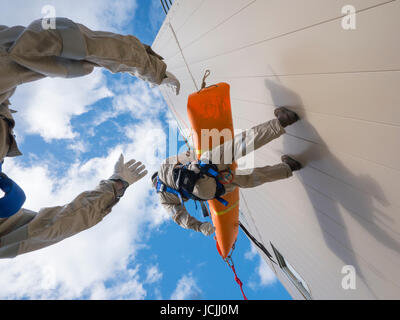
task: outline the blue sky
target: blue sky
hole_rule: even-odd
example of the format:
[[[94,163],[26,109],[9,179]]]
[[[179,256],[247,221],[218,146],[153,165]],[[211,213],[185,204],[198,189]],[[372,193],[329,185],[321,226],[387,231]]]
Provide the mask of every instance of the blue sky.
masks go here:
[[[242,299],[241,294],[231,271],[218,254],[212,237],[206,237],[199,233],[182,229],[173,222],[157,202],[157,196],[151,188],[149,175],[129,189],[123,199],[103,221],[93,228],[48,248],[0,262],[0,299]],[[22,185],[28,196],[25,207],[34,211],[42,207],[65,204],[81,192],[93,188],[102,179],[110,177],[115,162],[122,151],[127,159],[133,157],[144,162],[151,173],[155,171],[160,161],[166,156],[168,129],[175,124],[157,88],[151,89],[141,81],[126,74],[112,74],[99,68],[92,75],[77,79],[48,79],[21,86],[12,99],[13,108],[18,110],[16,117],[16,133],[23,156],[15,159],[7,159],[4,169]],[[31,0],[28,5],[25,1],[19,0],[7,5],[0,15],[3,25],[26,24],[41,16],[41,8],[47,4],[55,6],[58,16],[66,16],[93,29],[133,34],[145,43],[151,44],[165,16],[158,0],[81,1]],[[243,282],[248,299],[291,299],[288,294],[265,263],[261,259],[244,234],[240,231],[233,259],[239,276]],[[204,219],[190,203],[188,210],[200,220]],[[79,3],[80,10],[74,10]]]

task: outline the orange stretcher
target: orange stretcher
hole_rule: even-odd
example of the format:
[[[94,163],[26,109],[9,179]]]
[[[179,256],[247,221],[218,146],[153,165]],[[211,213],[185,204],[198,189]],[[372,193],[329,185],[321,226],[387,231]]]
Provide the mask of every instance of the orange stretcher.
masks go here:
[[[187,112],[193,131],[193,138],[198,158],[206,151],[224,142],[224,138],[218,134],[225,129],[225,134],[229,129],[231,134],[225,135],[225,141],[233,138],[234,134],[230,97],[230,86],[226,83],[220,83],[204,88],[197,92],[191,94],[188,99]],[[213,224],[216,229],[216,238],[218,251],[223,258],[227,258],[237,238],[239,225],[239,191],[237,187],[233,192],[223,195],[222,198],[229,202],[226,207],[216,199],[208,201],[211,213]],[[214,140],[212,133],[209,138],[202,138],[202,129],[215,129]],[[230,167],[233,173],[238,164],[234,163]],[[203,146],[201,144],[203,139]]]

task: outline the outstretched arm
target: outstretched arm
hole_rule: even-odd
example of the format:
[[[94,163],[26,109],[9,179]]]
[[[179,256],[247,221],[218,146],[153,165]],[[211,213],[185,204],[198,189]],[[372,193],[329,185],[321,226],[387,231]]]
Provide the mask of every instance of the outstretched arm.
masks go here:
[[[17,213],[9,218],[0,222],[0,258],[11,258],[21,254],[40,249],[61,241],[93,226],[100,222],[107,214],[111,212],[112,208],[124,194],[126,187],[142,178],[147,172],[142,164],[133,160],[124,163],[122,155],[116,164],[114,174],[107,180],[102,180],[96,189],[79,194],[72,202],[63,206],[50,207],[41,209],[38,213],[28,210],[22,209]]]
[[[198,220],[194,217],[189,214],[186,209],[185,206],[179,203],[179,199],[176,197],[177,200],[173,199],[166,199],[165,195],[161,195],[161,203],[167,210],[170,214],[174,222],[183,228],[188,229],[200,232],[207,236],[213,234],[215,231],[215,229],[210,222],[202,222]]]
[[[186,164],[189,162],[196,161],[197,159],[195,152],[192,150],[188,150],[186,151],[181,153],[177,155],[174,155],[168,158],[163,161],[163,164],[176,164],[180,163],[182,164]]]
[[[41,209],[38,213],[28,210],[22,209],[7,221],[11,228],[21,225],[12,231],[5,226],[1,225],[0,229],[6,229],[1,233],[6,234],[0,238],[0,258],[12,258],[18,255],[43,248],[58,242],[64,239],[72,236],[97,224],[110,212],[112,208],[119,200],[118,194],[122,192],[123,188],[122,182],[115,182],[110,180],[100,181],[99,186],[94,190],[81,193],[71,202],[63,206],[50,207]]]
[[[131,35],[122,35],[109,32],[93,31],[81,24],[76,23],[66,18],[55,18],[55,24],[46,26],[42,19],[32,22],[21,34],[9,50],[10,57],[19,64],[35,72],[52,77],[75,77],[85,75],[92,72],[94,66],[101,66],[113,72],[128,72],[158,86],[167,77],[166,66],[161,57],[154,52],[151,47],[143,43],[137,38]]]

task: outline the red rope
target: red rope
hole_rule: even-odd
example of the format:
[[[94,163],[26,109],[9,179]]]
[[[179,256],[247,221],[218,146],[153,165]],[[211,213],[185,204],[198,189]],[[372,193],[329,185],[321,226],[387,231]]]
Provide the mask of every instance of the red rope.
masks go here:
[[[235,248],[235,243],[233,246],[230,254],[224,259],[220,250],[216,237],[213,238],[216,240],[216,245],[218,252],[220,255],[232,270],[234,274],[235,278],[235,280],[239,286],[244,299],[244,300],[248,300],[243,290],[243,285],[242,281],[238,278],[234,265],[234,263],[231,256]]]
[[[240,287],[241,292],[243,296],[244,300],[248,300],[243,290],[243,284],[242,282],[238,277],[236,273],[236,271],[234,267],[233,263],[232,261],[232,265],[230,265],[231,268],[235,276],[235,280],[238,284]],[[229,263],[228,264],[229,266]]]

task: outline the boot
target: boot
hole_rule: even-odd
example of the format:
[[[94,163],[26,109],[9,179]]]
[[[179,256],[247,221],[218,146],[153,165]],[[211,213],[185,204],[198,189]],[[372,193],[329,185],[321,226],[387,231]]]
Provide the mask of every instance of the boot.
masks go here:
[[[296,171],[301,169],[302,167],[302,165],[296,160],[292,158],[287,155],[283,155],[281,158],[282,162],[288,164],[292,171]]]
[[[300,120],[299,119],[298,115],[294,112],[284,107],[280,107],[276,109],[275,109],[274,113],[277,118],[282,126],[283,127],[285,127],[292,124],[298,120]]]

